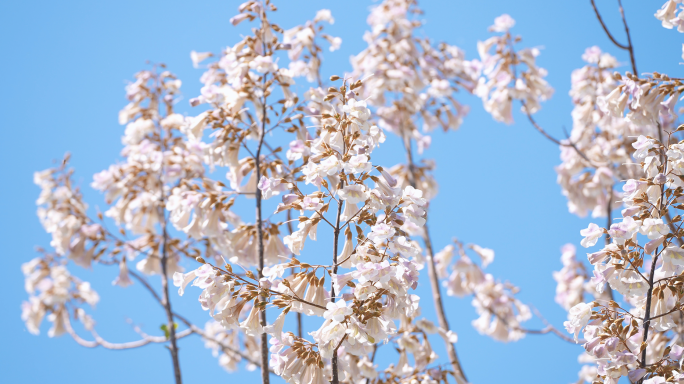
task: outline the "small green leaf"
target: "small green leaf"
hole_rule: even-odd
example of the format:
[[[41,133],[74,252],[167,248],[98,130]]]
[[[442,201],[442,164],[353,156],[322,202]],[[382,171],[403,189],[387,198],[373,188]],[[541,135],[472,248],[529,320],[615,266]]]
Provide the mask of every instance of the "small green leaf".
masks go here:
[[[162,324],[159,328],[163,331],[166,338],[168,340],[170,336],[169,330],[166,324]],[[175,323],[174,321],[174,330],[177,330],[178,328],[178,323]]]

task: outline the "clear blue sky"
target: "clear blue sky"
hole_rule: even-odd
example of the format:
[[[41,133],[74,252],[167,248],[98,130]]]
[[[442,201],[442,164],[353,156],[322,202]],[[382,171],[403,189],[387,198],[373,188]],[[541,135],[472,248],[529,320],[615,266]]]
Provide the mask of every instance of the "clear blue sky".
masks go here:
[[[166,63],[182,80],[186,100],[199,92],[201,71],[192,68],[189,51],[216,51],[236,41],[240,30],[228,24],[240,1],[172,1],[168,0],[68,1],[6,1],[0,4],[1,87],[0,96],[3,177],[0,240],[5,267],[0,281],[2,312],[0,319],[0,376],[3,383],[145,383],[172,382],[168,352],[159,345],[123,352],[82,348],[67,336],[57,339],[30,335],[20,319],[20,302],[26,298],[20,264],[34,257],[34,245],[48,246],[49,240],[36,218],[34,202],[39,191],[32,183],[32,172],[46,168],[70,150],[77,177],[91,206],[103,206],[102,198],[88,187],[93,174],[117,160],[123,128],[117,124],[117,112],[125,103],[123,86],[133,73],[145,67],[146,60]],[[464,95],[460,98],[473,109],[459,132],[436,133],[427,156],[435,158],[441,192],[431,207],[431,229],[435,246],[441,249],[454,237],[495,249],[497,258],[488,271],[521,287],[520,299],[539,308],[551,322],[561,327],[566,314],[553,300],[555,285],[550,272],[560,269],[560,247],[568,241],[579,245],[579,231],[590,221],[569,215],[553,169],[558,162],[559,149],[539,135],[518,113],[513,127],[496,123],[483,111],[480,100]],[[501,13],[508,13],[518,21],[513,31],[523,36],[525,45],[544,47],[538,63],[549,70],[548,80],[557,91],[552,100],[545,103],[537,118],[555,137],[562,137],[562,127],[571,128],[570,71],[583,65],[580,57],[586,47],[597,45],[615,55],[628,71],[628,56],[611,45],[594,17],[589,1],[507,0],[423,0],[425,34],[436,41],[445,41],[465,49],[468,58],[476,58],[476,42],[488,37],[487,27]],[[472,383],[576,382],[580,348],[550,336],[529,336],[518,343],[500,344],[476,333],[469,323],[477,317],[468,299],[445,298],[449,320],[460,338],[457,347],[465,369]],[[127,318],[153,333],[164,320],[160,310],[140,287],[112,288],[113,270],[84,271],[75,267],[75,274],[92,282],[103,298],[95,313],[101,335],[113,341],[128,341],[136,338]],[[362,40],[369,1],[328,1],[280,0],[276,21],[286,29],[313,17],[317,9],[330,8],[337,22],[327,30],[344,41],[338,53],[325,53],[324,76],[350,70],[348,58],[366,46]],[[682,34],[662,28],[653,15],[664,1],[624,0],[641,73],[655,70],[682,78],[681,55]],[[259,381],[256,372],[227,375],[197,337],[180,341],[185,383]],[[209,317],[198,308],[195,290],[182,298],[174,297],[174,306],[202,325]],[[615,0],[596,1],[619,41],[625,41]],[[432,317],[433,311],[425,279],[420,288],[425,316]],[[386,145],[379,162],[390,165],[403,160]],[[438,354],[446,356],[440,341],[433,342]],[[541,328],[539,321],[530,321],[529,327]]]

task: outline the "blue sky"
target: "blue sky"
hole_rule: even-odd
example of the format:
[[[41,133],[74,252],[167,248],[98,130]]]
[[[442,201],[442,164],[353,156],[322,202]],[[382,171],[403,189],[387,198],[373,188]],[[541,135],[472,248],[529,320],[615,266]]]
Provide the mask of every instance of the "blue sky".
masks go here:
[[[123,128],[117,122],[117,112],[125,103],[123,85],[136,71],[145,68],[145,61],[163,62],[184,81],[182,90],[187,99],[199,93],[201,70],[192,69],[189,51],[216,51],[235,42],[244,27],[234,28],[229,23],[240,1],[192,1],[121,0],[114,2],[72,1],[25,1],[0,3],[0,46],[5,58],[0,64],[3,77],[0,104],[4,148],[0,153],[6,180],[0,190],[4,220],[0,222],[0,239],[7,262],[0,284],[3,315],[0,319],[0,371],[6,383],[119,383],[122,379],[130,383],[171,382],[170,356],[161,345],[123,352],[81,348],[71,338],[48,339],[45,328],[40,336],[30,336],[20,319],[20,302],[26,298],[20,265],[34,257],[34,245],[48,246],[49,241],[34,213],[38,189],[32,183],[33,172],[51,166],[51,162],[70,150],[77,177],[91,206],[105,207],[100,195],[88,187],[92,175],[117,160]],[[454,237],[496,250],[496,259],[487,271],[522,288],[520,299],[538,308],[551,322],[561,327],[566,314],[553,300],[555,285],[550,272],[560,269],[560,247],[567,242],[579,245],[579,232],[590,220],[569,215],[552,167],[559,163],[558,148],[538,134],[518,113],[514,126],[495,123],[474,96],[460,95],[460,100],[472,108],[459,132],[436,133],[427,156],[436,159],[440,193],[431,206],[431,230],[436,248],[442,249]],[[488,38],[487,28],[496,16],[508,12],[517,22],[513,32],[522,36],[524,45],[544,47],[538,63],[549,71],[548,80],[557,91],[535,118],[555,136],[562,137],[562,127],[571,128],[570,71],[583,65],[580,57],[586,47],[597,45],[616,56],[628,71],[628,56],[610,44],[594,16],[589,1],[425,0],[423,4],[426,36],[464,48],[469,59],[476,58],[476,41]],[[582,349],[551,336],[530,336],[516,343],[500,344],[476,333],[469,323],[477,317],[468,299],[445,298],[448,318],[460,338],[457,347],[469,379],[474,383],[506,382],[575,382],[579,366],[575,359]],[[153,333],[163,321],[163,313],[140,287],[112,288],[113,270],[82,271],[75,267],[75,273],[94,284],[102,298],[95,313],[101,335],[113,341],[129,341],[137,337],[127,319]],[[371,1],[346,1],[280,0],[275,20],[286,29],[313,17],[319,8],[330,8],[337,22],[326,30],[344,40],[340,51],[324,55],[323,77],[350,70],[348,57],[364,48],[365,21]],[[651,1],[624,0],[640,72],[657,71],[682,78],[681,34],[662,28],[653,15],[665,0]],[[197,337],[180,341],[183,374],[187,383],[236,380],[257,382],[258,373],[226,374]],[[192,292],[182,298],[174,297],[174,305],[200,325],[207,321]],[[597,0],[605,18],[620,42],[625,40],[615,1]],[[389,142],[374,159],[389,166],[404,159],[391,149],[397,143]],[[423,297],[423,314],[432,318],[433,309],[425,279],[417,292]],[[433,343],[438,354],[446,356],[440,341]],[[194,113],[182,102],[181,112]],[[542,327],[538,321],[529,322],[531,328]]]

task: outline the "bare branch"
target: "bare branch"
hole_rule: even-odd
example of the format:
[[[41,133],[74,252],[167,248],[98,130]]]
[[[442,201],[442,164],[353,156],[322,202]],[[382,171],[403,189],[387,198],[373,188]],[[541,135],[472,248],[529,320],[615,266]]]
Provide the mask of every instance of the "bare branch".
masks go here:
[[[619,48],[625,50],[629,50],[628,46],[626,46],[618,42],[613,36],[604,22],[596,6],[595,1],[596,0],[590,0],[595,13],[599,22],[610,40]]]
[[[76,333],[72,326],[68,315],[66,312],[62,312],[65,328],[68,334],[81,346],[89,348],[95,348],[99,346],[107,349],[116,350],[121,350],[138,348],[153,343],[165,343],[169,340],[164,336],[154,336],[144,335],[143,339],[135,341],[122,343],[115,343],[109,342],[100,337],[95,331],[91,331],[95,340],[89,341],[82,338]],[[190,328],[176,334],[177,339],[183,338],[192,334],[193,332]]]
[[[634,49],[629,28],[625,17],[624,10],[621,3],[621,0],[618,0],[619,8],[624,27],[628,42],[627,50],[629,51],[631,64],[632,65],[633,73],[638,76],[638,72],[637,70],[635,58]]]

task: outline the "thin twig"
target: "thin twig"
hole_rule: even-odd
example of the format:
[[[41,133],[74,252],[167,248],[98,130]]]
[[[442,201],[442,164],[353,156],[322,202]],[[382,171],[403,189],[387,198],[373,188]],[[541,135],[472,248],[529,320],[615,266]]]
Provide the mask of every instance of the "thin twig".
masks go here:
[[[633,44],[631,38],[630,30],[626,21],[624,10],[621,3],[621,0],[618,0],[619,8],[624,27],[628,42],[627,50],[629,51],[631,64],[632,65],[633,73],[638,76],[638,72],[637,70],[635,57]]]
[[[667,220],[667,223],[672,233],[677,234],[677,230],[672,222],[672,218],[668,208],[666,212],[665,216]],[[682,238],[678,236],[674,236],[680,246],[684,246],[684,242]]]
[[[524,101],[525,100],[520,100],[524,112],[531,124],[544,136],[549,140],[556,144],[560,146],[571,147],[575,150],[578,155],[579,155],[592,166],[595,168],[598,168],[598,166],[594,165],[592,161],[571,141],[566,132],[567,142],[560,141],[556,139],[546,132],[536,121],[528,110]]]
[[[682,311],[682,308],[678,306],[675,306],[673,309],[665,313],[655,316],[651,317],[650,320],[653,320],[658,318],[663,317],[678,311]]]
[[[569,337],[556,329],[555,327],[548,325],[544,329],[538,330],[533,330],[522,328],[517,328],[517,330],[521,331],[527,334],[545,334],[552,333],[554,334],[563,340],[573,344],[582,344],[586,342],[584,339],[580,339],[576,342],[573,338]]]
[[[535,314],[545,325],[547,331],[543,333],[551,332],[559,337],[564,340],[573,343],[583,343],[583,340],[579,340],[576,342],[565,334],[560,331],[556,328],[549,322],[545,318],[534,306],[532,309]]]
[[[595,13],[599,22],[610,40],[619,48],[624,50],[628,50],[630,48],[629,47],[622,44],[617,41],[610,32],[608,28],[604,22],[597,8],[594,0],[590,0]]]

